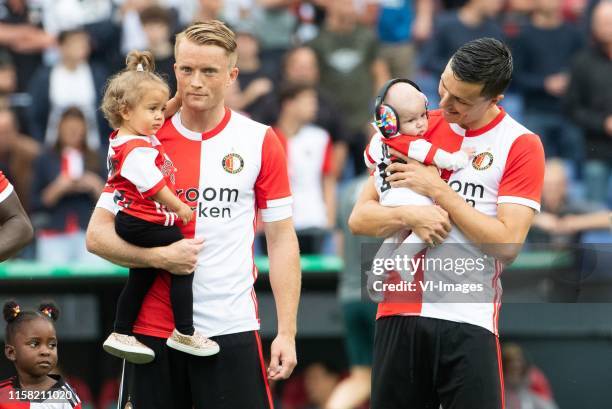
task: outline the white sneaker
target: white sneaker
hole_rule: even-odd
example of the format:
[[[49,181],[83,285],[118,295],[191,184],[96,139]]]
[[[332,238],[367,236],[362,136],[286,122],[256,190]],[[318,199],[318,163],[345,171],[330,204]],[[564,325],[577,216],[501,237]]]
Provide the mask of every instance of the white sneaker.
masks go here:
[[[174,330],[170,338],[168,338],[166,343],[168,347],[196,356],[210,356],[218,353],[220,349],[217,343],[205,337],[197,331],[191,336],[180,333],[176,328]]]
[[[120,358],[125,359],[129,362],[137,364],[143,364],[151,362],[155,357],[154,351],[139,341],[133,336],[112,332],[103,344],[103,347],[106,352]]]

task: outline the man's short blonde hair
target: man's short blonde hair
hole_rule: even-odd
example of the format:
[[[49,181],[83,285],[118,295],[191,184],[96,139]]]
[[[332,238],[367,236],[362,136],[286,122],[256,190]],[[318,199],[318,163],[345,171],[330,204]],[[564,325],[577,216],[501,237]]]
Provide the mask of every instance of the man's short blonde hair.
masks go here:
[[[231,60],[232,67],[236,64],[236,49],[237,47],[235,33],[222,22],[218,20],[212,20],[204,22],[197,22],[192,24],[176,36],[175,47],[175,58],[177,57],[179,44],[182,40],[186,39],[198,45],[214,45],[223,48]]]

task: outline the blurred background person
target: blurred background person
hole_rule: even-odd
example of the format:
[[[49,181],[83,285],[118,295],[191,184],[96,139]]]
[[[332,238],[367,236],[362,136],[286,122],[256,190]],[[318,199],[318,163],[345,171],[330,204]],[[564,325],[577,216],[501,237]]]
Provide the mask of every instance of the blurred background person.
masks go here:
[[[296,2],[293,0],[255,0],[249,19],[253,21],[255,29],[255,34],[259,40],[261,49],[261,58],[275,67],[279,65],[285,52],[290,49],[293,44],[293,35],[297,22],[297,18],[290,7]]]
[[[48,146],[53,146],[57,140],[57,134],[59,119],[63,111],[72,106],[78,106],[86,117],[88,145],[95,149],[108,146],[107,136],[111,131],[98,108],[108,74],[104,67],[89,62],[90,48],[90,37],[84,29],[76,29],[60,33],[58,39],[61,58],[57,64],[50,67],[44,66],[39,69],[30,83],[29,92],[32,97],[32,104],[30,108],[30,126],[33,137]]]
[[[118,9],[120,18],[118,19],[120,35],[120,51],[123,56],[127,55],[132,50],[144,50],[147,46],[147,40],[140,17],[140,13],[147,8],[152,7],[157,5],[156,0],[121,0],[119,9]]]
[[[592,46],[582,51],[576,58],[572,67],[570,75],[571,79],[568,88],[566,97],[567,109],[571,117],[585,131],[587,161],[584,166],[584,177],[587,199],[603,203],[607,197],[612,205],[610,175],[612,152],[612,1],[602,1],[594,9],[592,20],[593,42]]]
[[[371,265],[367,255],[373,256],[383,240],[370,237],[353,235],[348,225],[348,220],[355,203],[369,176],[367,172],[348,183],[339,197],[337,216],[337,226],[341,232],[340,251],[344,264],[339,276],[338,291],[338,298],[341,308],[343,318],[345,350],[348,356],[349,368],[349,376],[341,380],[331,394],[325,405],[325,409],[351,409],[364,404],[369,400],[371,387],[371,377],[372,355],[377,305],[367,299],[362,299],[362,271],[369,269]]]
[[[437,80],[444,70],[450,58],[460,46],[472,40],[483,37],[491,37],[503,41],[504,37],[500,24],[496,20],[503,7],[503,0],[468,0],[461,8],[440,14],[434,19],[434,30],[430,41],[423,51],[423,65]]]
[[[435,4],[433,0],[381,0],[378,12],[378,17],[376,26],[378,38],[381,43],[380,55],[389,67],[391,77],[413,79],[416,69],[417,45],[429,39],[433,28],[433,20]]]
[[[526,359],[522,348],[516,344],[507,343],[502,346],[502,355],[505,389],[505,407],[509,409],[556,409],[557,406],[551,396],[547,397],[537,393],[531,388],[530,379],[530,366]]]
[[[13,185],[20,199],[23,206],[26,210],[30,210],[30,188],[32,181],[32,169],[33,163],[40,151],[40,145],[29,136],[21,134],[18,129],[17,119],[14,112],[6,108],[0,107],[0,169]]]
[[[331,96],[330,92],[320,86],[320,72],[316,54],[309,46],[297,46],[286,53],[283,60],[281,77],[283,83],[304,84],[317,88],[317,114],[314,123],[327,131],[333,141],[333,173],[338,181],[344,168],[348,150],[346,141],[348,138],[345,117]],[[261,103],[254,106],[253,113],[254,119],[266,123],[275,123],[278,117],[279,105],[278,90],[275,90],[262,99]]]
[[[505,5],[504,11],[501,15],[503,31],[507,38],[512,39],[516,38],[521,32],[524,27],[530,23],[532,13],[535,7],[536,2],[532,0],[508,0]]]
[[[223,19],[224,4],[224,0],[196,0],[197,6],[196,11],[192,18],[192,22],[196,22],[212,20],[217,19]]]
[[[325,15],[325,4],[328,0],[299,0],[295,6],[295,12],[297,20],[294,36],[294,42],[298,44],[303,44],[309,42],[317,36],[323,23]]]
[[[317,100],[316,89],[310,85],[287,84],[280,90],[280,113],[274,129],[281,140],[287,153],[287,161],[293,198],[293,219],[302,254],[315,254],[323,252],[323,246],[335,223],[336,199],[336,180],[332,172],[332,146],[331,139],[325,130],[313,124],[317,110]]]
[[[25,92],[18,92],[17,75],[17,69],[10,54],[5,50],[0,50],[0,107],[9,108],[16,114],[18,121],[18,128],[20,132],[28,134],[27,110],[31,103],[31,97]]]
[[[99,155],[87,146],[87,122],[85,116],[79,108],[71,107],[62,113],[58,126],[58,138],[54,144],[38,157],[35,164],[32,191],[32,208],[36,215],[34,223],[37,228],[37,259],[41,262],[56,264],[76,262],[102,261],[87,251],[85,245],[85,231],[93,208],[104,186],[104,181],[100,175],[104,172]]]
[[[307,402],[303,409],[326,409],[325,405],[341,378],[337,370],[331,365],[324,362],[316,362],[307,366],[304,370],[304,387],[306,394]]]
[[[276,71],[276,67],[272,67],[268,64],[263,64],[260,58],[259,42],[254,33],[252,28],[245,24],[243,24],[236,29],[237,54],[238,58],[237,63],[240,73],[236,82],[238,93],[232,107],[245,113],[252,117],[265,97],[272,93],[274,81],[278,82],[278,74]]]
[[[30,80],[35,71],[42,63],[42,52],[48,48],[55,45],[55,37],[42,30],[42,3],[25,0],[5,0],[0,2],[0,47],[9,51],[14,62],[19,68],[17,75],[18,91],[24,91],[28,88]]]
[[[147,41],[147,50],[151,51],[155,59],[155,71],[160,74],[168,84],[170,88],[170,95],[176,94],[176,77],[174,73],[174,52],[172,22],[172,17],[171,13],[168,9],[157,6],[144,8],[140,14],[140,18]]]
[[[335,0],[327,4],[325,24],[319,34],[309,45],[315,52],[319,63],[321,87],[329,92],[340,110],[345,114],[348,138],[349,156],[353,167],[351,175],[359,174],[365,166],[362,158],[368,127],[371,117],[371,105],[376,92],[389,78],[389,69],[379,54],[379,44],[372,30],[359,24],[353,0]]]
[[[610,211],[600,204],[578,200],[569,195],[569,183],[566,168],[563,162],[558,159],[549,159],[546,164],[541,205],[541,212],[535,215],[532,227],[528,235],[528,241],[534,243],[544,243],[551,244],[556,248],[568,248],[581,242],[581,237],[584,232],[596,229],[602,229],[600,220],[609,218]],[[605,229],[609,228],[609,220],[607,224],[602,227]]]
[[[583,39],[578,28],[563,21],[562,8],[563,0],[535,0],[530,23],[523,28],[514,42],[515,82],[522,95],[524,108],[524,123],[529,130],[539,135],[543,143],[547,157],[561,157],[571,160],[576,169],[580,170],[584,157],[584,143],[582,133],[562,112],[561,99],[565,94],[569,80],[569,69],[572,58],[583,47]]]
[[[424,47],[421,55],[424,68],[429,76],[426,76],[427,82],[423,82],[423,91],[427,96],[431,106],[436,106],[439,101],[438,86],[440,76],[453,53],[462,45],[474,39],[486,37],[494,38],[501,41],[508,41],[503,30],[499,18],[504,6],[504,0],[467,0],[460,8],[441,13],[434,19],[434,30],[429,42]],[[509,87],[504,94],[504,98],[500,104],[512,117],[521,122],[523,113],[522,100],[517,92],[515,83],[511,82]]]

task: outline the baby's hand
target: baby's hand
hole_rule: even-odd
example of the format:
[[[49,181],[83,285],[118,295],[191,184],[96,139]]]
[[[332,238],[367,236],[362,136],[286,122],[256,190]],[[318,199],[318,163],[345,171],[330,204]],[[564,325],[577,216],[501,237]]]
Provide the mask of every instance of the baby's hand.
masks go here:
[[[183,203],[176,213],[181,219],[184,225],[188,224],[192,219],[193,218],[193,214],[194,212],[192,208],[186,204]]]
[[[465,147],[467,148],[463,148],[460,150],[467,154],[468,157],[471,158],[474,156],[475,156],[476,150],[475,148],[471,148]]]
[[[456,171],[465,168],[469,163],[471,155],[463,150],[458,151],[451,154],[452,159],[450,167],[450,170]]]

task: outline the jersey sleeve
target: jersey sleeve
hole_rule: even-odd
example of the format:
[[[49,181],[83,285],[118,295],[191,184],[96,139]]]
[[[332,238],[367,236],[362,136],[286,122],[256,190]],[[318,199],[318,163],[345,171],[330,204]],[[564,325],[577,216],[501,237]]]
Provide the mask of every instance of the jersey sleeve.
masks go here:
[[[375,170],[377,163],[377,158],[382,158],[382,141],[378,132],[371,137],[370,141],[366,147],[364,151],[364,160],[367,167],[371,170]]]
[[[0,203],[7,199],[13,191],[14,190],[12,185],[0,170]]]
[[[521,204],[529,207],[539,212],[544,173],[545,161],[544,150],[541,142],[538,136],[534,134],[524,134],[517,138],[513,143],[509,151],[506,164],[499,187],[498,204],[507,203]]]
[[[255,183],[255,194],[257,207],[261,210],[263,222],[272,222],[286,219],[292,216],[292,200],[289,183],[286,156],[280,141],[278,137],[270,127],[264,137],[261,158],[261,166],[259,174]]]
[[[141,195],[145,198],[152,196],[165,186],[165,181],[161,172],[157,167],[155,162],[159,152],[156,148],[140,146],[134,148],[129,151],[123,161],[121,168],[120,175],[132,183]]]
[[[114,200],[114,191],[112,187],[108,184],[106,184],[97,202],[95,207],[102,208],[116,215],[120,211],[120,207]]]
[[[384,143],[390,147],[404,154],[410,158],[427,165],[434,164],[434,158],[439,149],[439,148],[422,137],[417,137],[405,135],[403,135],[393,138],[385,139]]]

